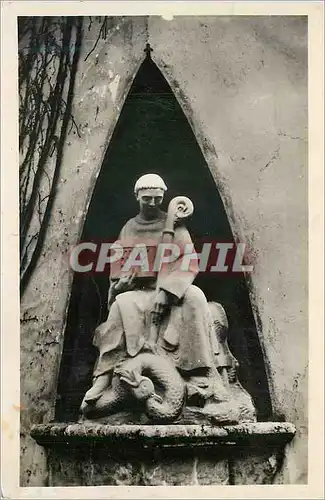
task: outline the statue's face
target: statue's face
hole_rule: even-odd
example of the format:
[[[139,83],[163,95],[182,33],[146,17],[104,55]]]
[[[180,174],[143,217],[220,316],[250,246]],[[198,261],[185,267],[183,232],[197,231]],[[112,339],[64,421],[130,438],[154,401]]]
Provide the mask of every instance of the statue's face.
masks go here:
[[[157,188],[150,189],[142,189],[138,191],[137,195],[137,199],[139,203],[141,213],[144,217],[149,218],[153,218],[157,215],[160,206],[163,200],[164,194],[164,190]]]

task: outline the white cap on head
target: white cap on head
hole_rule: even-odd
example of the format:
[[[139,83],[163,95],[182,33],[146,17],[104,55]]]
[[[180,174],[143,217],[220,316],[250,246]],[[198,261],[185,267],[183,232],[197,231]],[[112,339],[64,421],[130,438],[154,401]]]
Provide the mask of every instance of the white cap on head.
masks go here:
[[[145,174],[138,179],[135,184],[134,189],[136,195],[138,191],[142,189],[160,189],[164,191],[164,192],[167,191],[167,187],[165,183],[161,177],[159,175],[155,174]]]

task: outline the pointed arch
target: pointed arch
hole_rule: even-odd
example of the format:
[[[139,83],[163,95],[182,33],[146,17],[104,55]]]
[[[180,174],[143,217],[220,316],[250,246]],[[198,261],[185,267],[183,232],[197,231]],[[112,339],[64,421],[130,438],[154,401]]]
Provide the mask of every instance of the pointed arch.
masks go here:
[[[205,239],[234,242],[233,228],[234,224],[229,201],[224,192],[222,183],[212,175],[211,162],[215,162],[216,153],[201,132],[198,140],[186,97],[178,89],[174,81],[169,84],[149,53],[142,62],[132,81],[114,129],[108,136],[101,167],[96,173],[88,193],[87,212],[80,237],[84,240],[113,240],[127,219],[135,215],[137,208],[136,200],[131,196],[136,177],[152,170],[164,177],[169,187],[168,198],[184,193],[192,199],[196,208],[195,213],[188,225],[194,241]],[[107,296],[108,280],[105,276],[94,276],[76,275],[72,287],[59,386],[60,404],[57,411],[57,418],[63,420],[73,420],[77,415],[82,396],[89,385],[96,354],[91,342],[91,337],[96,326],[105,319],[105,300]],[[229,343],[241,366],[240,377],[243,384],[254,398],[260,418],[270,417],[271,406],[263,358],[246,283],[244,276],[219,278],[201,275],[196,281],[208,298],[222,303],[227,311],[230,324]]]

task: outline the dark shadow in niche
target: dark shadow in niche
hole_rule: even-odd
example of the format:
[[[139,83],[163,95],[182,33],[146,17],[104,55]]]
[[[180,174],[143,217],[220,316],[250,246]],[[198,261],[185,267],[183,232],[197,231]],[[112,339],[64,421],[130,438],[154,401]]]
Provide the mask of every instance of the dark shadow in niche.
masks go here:
[[[187,224],[194,242],[211,239],[223,242],[234,242],[227,216],[217,188],[187,119],[166,80],[151,59],[147,57],[140,68],[126,100],[106,154],[93,194],[84,226],[82,240],[113,241],[126,221],[137,213],[137,203],[133,195],[133,187],[137,178],[148,171],[161,174],[169,188],[165,203],[165,208],[172,197],[185,194],[194,202],[195,212]],[[83,395],[91,384],[91,377],[97,353],[91,342],[94,330],[106,317],[105,305],[108,288],[108,277],[103,275],[88,275],[76,274],[73,280],[59,381],[56,419],[66,421],[76,419]],[[205,293],[209,301],[218,301],[225,307],[229,321],[229,345],[240,364],[239,380],[252,396],[257,408],[259,421],[271,418],[271,405],[264,363],[244,275],[213,275],[203,274],[198,276],[195,282]]]

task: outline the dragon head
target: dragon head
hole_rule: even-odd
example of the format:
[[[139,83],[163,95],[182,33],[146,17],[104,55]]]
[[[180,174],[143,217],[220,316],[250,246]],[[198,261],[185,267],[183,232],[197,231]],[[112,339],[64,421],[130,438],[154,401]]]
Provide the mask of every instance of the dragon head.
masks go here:
[[[155,399],[159,402],[162,402],[162,398],[155,393],[155,388],[153,383],[151,379],[147,377],[142,375],[138,372],[134,370],[130,370],[119,368],[114,372],[119,375],[121,381],[128,385],[136,398],[140,401],[145,401],[151,398]]]

